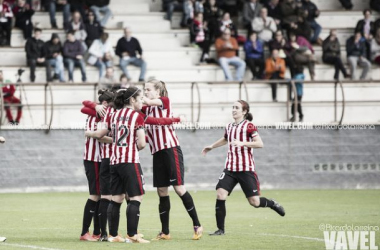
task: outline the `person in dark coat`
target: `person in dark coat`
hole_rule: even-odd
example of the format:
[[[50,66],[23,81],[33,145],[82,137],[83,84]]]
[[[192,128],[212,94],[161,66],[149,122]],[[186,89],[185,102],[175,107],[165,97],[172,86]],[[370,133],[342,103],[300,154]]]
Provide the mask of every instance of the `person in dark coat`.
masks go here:
[[[346,47],[348,62],[350,66],[351,71],[350,69],[352,79],[356,80],[356,69],[357,65],[363,67],[363,71],[361,75],[360,79],[364,79],[366,78],[369,71],[370,71],[371,65],[370,61],[366,59],[366,53],[367,55],[365,40],[364,42],[361,38],[361,34],[360,32],[356,32],[354,36],[352,36],[348,39],[346,43]]]
[[[19,28],[23,31],[24,39],[32,38],[33,24],[31,19],[35,12],[32,8],[31,10],[29,3],[27,5],[25,0],[18,0],[17,5],[13,8],[13,12],[16,20],[15,23],[15,27]]]
[[[34,33],[34,37],[28,39],[25,46],[26,55],[27,59],[27,63],[30,68],[30,82],[34,82],[36,77],[35,72],[36,66],[45,66],[46,68],[45,51],[44,47],[45,43],[41,40],[41,36],[42,30],[40,29],[35,29]],[[49,76],[46,77],[49,78]]]
[[[59,36],[55,33],[53,33],[50,40],[45,43],[45,50],[47,63],[46,64],[46,68],[48,79],[48,81],[52,81],[54,79],[59,79],[60,82],[65,82],[64,71],[64,66],[62,53],[63,49]],[[51,70],[52,66],[54,69],[54,75],[52,78],[51,74]]]
[[[367,54],[366,55],[367,59],[370,60],[371,42],[371,41],[375,35],[375,22],[372,21],[372,11],[369,9],[367,9],[363,11],[364,19],[358,21],[355,29],[355,33],[360,31],[363,40],[365,41]]]
[[[90,48],[92,44],[93,41],[100,38],[103,33],[103,28],[96,19],[94,12],[90,11],[89,10],[87,17],[87,21],[85,24],[85,28],[87,35],[85,42],[88,48]]]

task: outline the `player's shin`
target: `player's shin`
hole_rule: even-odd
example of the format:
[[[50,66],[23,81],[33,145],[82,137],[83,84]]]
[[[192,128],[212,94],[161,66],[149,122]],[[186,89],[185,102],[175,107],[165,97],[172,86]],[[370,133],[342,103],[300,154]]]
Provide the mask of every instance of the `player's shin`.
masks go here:
[[[127,207],[126,213],[127,217],[127,233],[129,237],[132,237],[137,234],[137,230],[139,221],[140,213],[140,202],[132,199]]]
[[[193,222],[193,226],[201,226],[199,221],[194,203],[191,195],[187,192],[182,196],[180,197],[182,200],[185,207],[188,212],[189,216],[192,218]]]
[[[97,202],[96,202],[92,200],[88,199],[85,206],[84,211],[83,218],[82,231],[81,236],[82,236],[88,232],[92,220],[95,212]]]
[[[114,201],[111,201],[108,207],[107,213],[108,217],[109,231],[110,235],[114,237],[118,236],[118,231],[120,215],[120,209],[121,203],[118,203]]]
[[[168,196],[163,196],[165,197],[160,197],[159,211],[160,219],[162,226],[162,233],[164,233],[166,235],[170,234],[169,233],[169,215],[171,206],[170,203],[170,197]]]

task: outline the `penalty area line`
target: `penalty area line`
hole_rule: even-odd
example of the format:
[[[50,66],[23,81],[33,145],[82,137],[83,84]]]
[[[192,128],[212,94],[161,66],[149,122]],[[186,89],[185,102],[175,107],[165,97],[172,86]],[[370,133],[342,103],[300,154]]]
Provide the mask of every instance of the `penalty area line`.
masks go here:
[[[261,233],[257,235],[267,236],[282,237],[287,238],[291,238],[302,239],[316,241],[320,242],[324,242],[324,239],[310,237],[298,236],[287,235],[279,234],[271,234],[265,233]]]
[[[13,247],[26,248],[32,249],[45,250],[62,250],[64,249],[50,248],[37,246],[29,245],[16,244],[8,243],[0,243],[0,249],[3,246]]]

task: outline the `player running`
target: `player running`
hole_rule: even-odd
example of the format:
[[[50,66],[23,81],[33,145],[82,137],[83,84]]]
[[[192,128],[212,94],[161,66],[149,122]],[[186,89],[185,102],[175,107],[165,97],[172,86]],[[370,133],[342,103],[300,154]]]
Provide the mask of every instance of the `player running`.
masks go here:
[[[193,222],[193,226],[194,232],[193,239],[197,240],[201,238],[203,229],[199,221],[194,203],[191,195],[186,190],[184,183],[184,165],[182,151],[177,137],[174,130],[173,126],[158,126],[146,125],[148,140],[153,158],[153,185],[157,188],[157,192],[160,198],[159,205],[159,213],[162,226],[162,230],[154,240],[168,240],[171,238],[169,228],[169,221],[170,203],[168,187],[172,185],[176,193],[181,198],[186,209]],[[172,112],[171,103],[168,97],[168,93],[164,82],[156,80],[152,80],[145,83],[145,93],[144,102],[147,106],[143,107],[142,111],[149,117],[172,117]]]
[[[211,150],[228,144],[228,150],[224,172],[219,176],[219,181],[216,187],[217,193],[216,208],[216,219],[218,230],[209,235],[225,235],[225,223],[226,211],[225,202],[228,196],[230,195],[237,183],[239,183],[250,205],[256,208],[263,207],[268,207],[276,211],[279,215],[284,216],[285,212],[284,208],[274,200],[260,197],[260,185],[258,177],[255,170],[255,164],[253,154],[253,148],[263,148],[263,143],[254,124],[251,122],[253,118],[251,113],[249,113],[250,108],[248,103],[241,99],[233,104],[232,116],[235,121],[226,126],[224,137],[223,137],[211,145],[204,148],[202,152],[204,156]]]

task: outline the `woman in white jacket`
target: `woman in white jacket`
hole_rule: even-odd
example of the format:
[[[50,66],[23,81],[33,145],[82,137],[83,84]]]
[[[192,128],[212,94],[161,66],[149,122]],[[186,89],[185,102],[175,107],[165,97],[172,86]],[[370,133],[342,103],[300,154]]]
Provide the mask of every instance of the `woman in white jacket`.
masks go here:
[[[96,66],[99,70],[99,79],[103,77],[105,72],[106,68],[114,66],[113,65],[113,58],[115,55],[112,45],[109,41],[108,39],[109,35],[108,33],[103,33],[100,38],[100,39],[95,40],[92,44],[88,52],[89,52],[90,55],[87,62],[92,65]]]
[[[272,40],[273,34],[273,33],[277,31],[277,26],[275,20],[271,17],[268,16],[268,12],[267,8],[262,8],[260,12],[260,17],[257,17],[253,19],[252,24],[252,30],[258,33],[258,37],[265,42]]]

